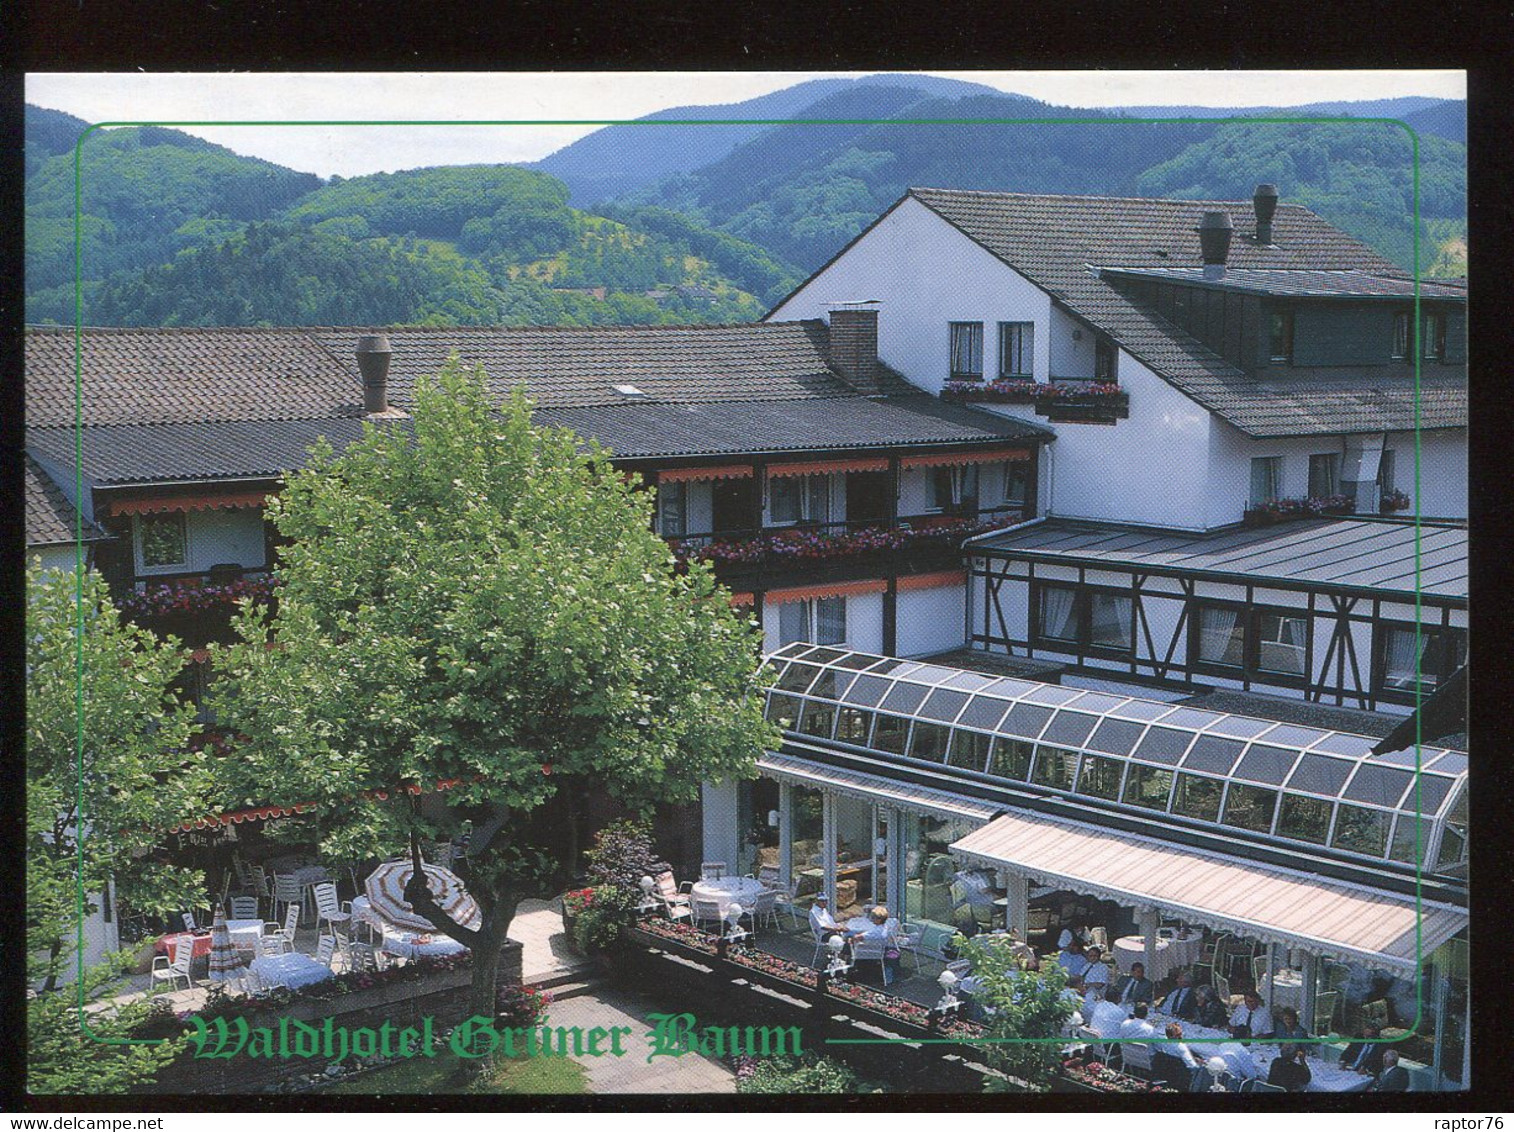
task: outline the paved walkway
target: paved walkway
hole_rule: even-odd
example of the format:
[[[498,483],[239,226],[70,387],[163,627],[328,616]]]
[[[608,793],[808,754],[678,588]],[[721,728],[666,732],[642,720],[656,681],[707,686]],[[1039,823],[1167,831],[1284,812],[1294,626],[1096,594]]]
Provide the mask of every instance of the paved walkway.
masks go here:
[[[646,1020],[647,1013],[667,1009],[649,997],[629,991],[603,989],[552,1005],[548,1024],[554,1027],[594,1027],[629,1026],[633,1032],[623,1041],[627,1055],[574,1058],[587,1071],[589,1091],[596,1094],[621,1093],[735,1093],[734,1074],[724,1063],[692,1053],[677,1057],[660,1056],[648,1062],[646,1035],[652,1028]]]
[[[522,981],[529,984],[544,981],[552,976],[590,966],[589,961],[568,948],[558,900],[545,901],[532,899],[521,901],[510,926],[509,938],[522,944]]]

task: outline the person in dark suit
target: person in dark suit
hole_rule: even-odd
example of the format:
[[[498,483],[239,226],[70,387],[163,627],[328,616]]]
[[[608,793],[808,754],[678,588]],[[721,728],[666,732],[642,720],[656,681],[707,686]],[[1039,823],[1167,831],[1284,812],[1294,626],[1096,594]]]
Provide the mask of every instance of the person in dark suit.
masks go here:
[[[1110,993],[1110,999],[1120,1005],[1131,1005],[1141,1002],[1151,1002],[1154,997],[1154,986],[1150,980],[1146,978],[1144,964],[1139,961],[1132,964],[1130,974],[1118,980]]]
[[[1294,1008],[1285,1006],[1278,1010],[1275,1019],[1274,1037],[1279,1040],[1293,1041],[1307,1039],[1309,1035],[1305,1029],[1300,1023],[1297,1012]]]
[[[1273,1061],[1268,1072],[1267,1083],[1283,1088],[1290,1092],[1305,1092],[1313,1076],[1306,1063],[1304,1049],[1292,1042],[1281,1045],[1280,1056]]]
[[[1200,986],[1196,990],[1198,1004],[1195,1013],[1194,1020],[1201,1026],[1218,1029],[1225,1027],[1228,1019],[1227,1006],[1221,1002],[1216,991],[1210,986]]]
[[[1162,1011],[1170,1016],[1184,1020],[1191,1021],[1195,1019],[1198,1003],[1197,996],[1193,990],[1191,976],[1186,970],[1178,974],[1175,987],[1162,1002]]]
[[[1399,1054],[1393,1050],[1387,1050],[1383,1055],[1383,1069],[1375,1082],[1370,1086],[1369,1091],[1378,1092],[1408,1092],[1410,1080],[1408,1071],[1399,1064]]]
[[[1343,1053],[1339,1063],[1341,1067],[1371,1076],[1377,1076],[1383,1068],[1385,1050],[1382,1045],[1372,1040],[1380,1037],[1380,1028],[1369,1024],[1364,1027],[1363,1034],[1364,1040],[1350,1044]]]

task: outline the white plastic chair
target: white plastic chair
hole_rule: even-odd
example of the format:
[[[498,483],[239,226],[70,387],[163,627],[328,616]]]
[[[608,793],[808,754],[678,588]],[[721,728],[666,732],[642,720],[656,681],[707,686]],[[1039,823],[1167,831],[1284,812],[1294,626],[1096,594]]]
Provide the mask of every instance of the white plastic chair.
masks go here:
[[[722,879],[726,876],[727,866],[725,862],[716,862],[712,861],[701,863],[701,879],[708,880],[715,880]]]
[[[1123,1071],[1150,1080],[1153,1074],[1152,1051],[1150,1045],[1143,1043],[1121,1042],[1120,1046]]]
[[[169,981],[171,986],[176,986],[178,979],[184,979],[185,989],[192,989],[193,981],[190,971],[193,954],[193,941],[174,940],[170,942],[170,954],[154,956],[151,973],[154,985],[160,981]]]
[[[886,936],[868,934],[852,940],[852,961],[854,966],[861,961],[877,961],[880,965],[880,979],[886,983],[887,979],[885,963],[885,954],[890,941]]]
[[[200,931],[200,929],[193,911],[187,911],[182,914],[182,921],[187,932],[194,933]]]
[[[321,935],[319,941],[316,954],[316,961],[329,968],[333,966],[334,959],[337,947],[337,940],[335,935]]]
[[[691,902],[691,906],[693,921],[696,926],[700,926],[707,922],[714,924],[718,931],[723,917],[718,901],[693,898]]]
[[[766,923],[770,927],[777,927],[777,905],[779,893],[773,890],[765,889],[757,894],[749,912],[753,921],[754,930],[760,924]]]
[[[315,885],[313,890],[317,912],[317,929],[319,933],[322,923],[330,923],[334,934],[340,924],[349,932],[352,918],[351,903],[339,904],[336,885],[328,882]]]
[[[279,906],[282,905],[287,909],[290,905],[297,906],[301,903],[302,894],[294,876],[290,874],[275,874],[273,878],[273,892],[274,914],[276,919],[279,913]]]
[[[689,896],[680,890],[671,871],[665,871],[656,878],[656,893],[669,919],[675,921],[686,918],[692,918],[692,911]]]
[[[903,954],[909,954],[913,959],[916,973],[919,974],[921,970],[920,958],[923,929],[918,927],[912,928],[902,926],[895,933],[893,938],[894,946]]]
[[[272,942],[279,946],[280,953],[295,950],[295,937],[300,914],[300,905],[296,902],[288,905],[282,926],[276,921],[265,922],[263,936],[264,942]]]
[[[259,900],[254,896],[235,896],[230,899],[231,919],[244,920],[255,920],[260,918]]]

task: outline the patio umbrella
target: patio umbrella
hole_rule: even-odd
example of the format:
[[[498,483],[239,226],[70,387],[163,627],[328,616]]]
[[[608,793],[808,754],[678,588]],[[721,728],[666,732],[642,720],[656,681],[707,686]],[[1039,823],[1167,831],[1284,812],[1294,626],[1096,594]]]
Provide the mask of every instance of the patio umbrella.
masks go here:
[[[403,929],[427,933],[435,931],[435,925],[410,907],[404,896],[404,890],[414,872],[412,862],[406,859],[386,862],[378,867],[366,880],[364,885],[371,911],[389,923]],[[456,922],[466,928],[477,929],[481,927],[482,915],[476,903],[456,874],[438,865],[424,864],[423,869],[433,899]]]
[[[244,967],[242,959],[233,946],[223,910],[217,908],[211,934],[211,944],[208,963],[208,976],[211,981],[222,983],[233,981],[242,975]]]

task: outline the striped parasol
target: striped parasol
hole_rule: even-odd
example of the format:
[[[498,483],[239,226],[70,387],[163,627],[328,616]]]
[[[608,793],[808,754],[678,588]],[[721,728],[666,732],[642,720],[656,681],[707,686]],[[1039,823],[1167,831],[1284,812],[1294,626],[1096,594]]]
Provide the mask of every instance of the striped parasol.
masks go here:
[[[396,860],[382,864],[364,881],[371,911],[387,922],[403,929],[428,933],[435,930],[435,926],[423,916],[413,910],[404,897],[404,890],[414,871],[410,860]],[[475,901],[456,874],[438,865],[424,864],[423,869],[433,898],[455,922],[466,928],[477,929],[481,927],[482,915]]]
[[[211,981],[225,983],[241,977],[244,967],[242,959],[233,946],[223,910],[218,907],[211,933],[211,943],[208,964],[208,976]]]

